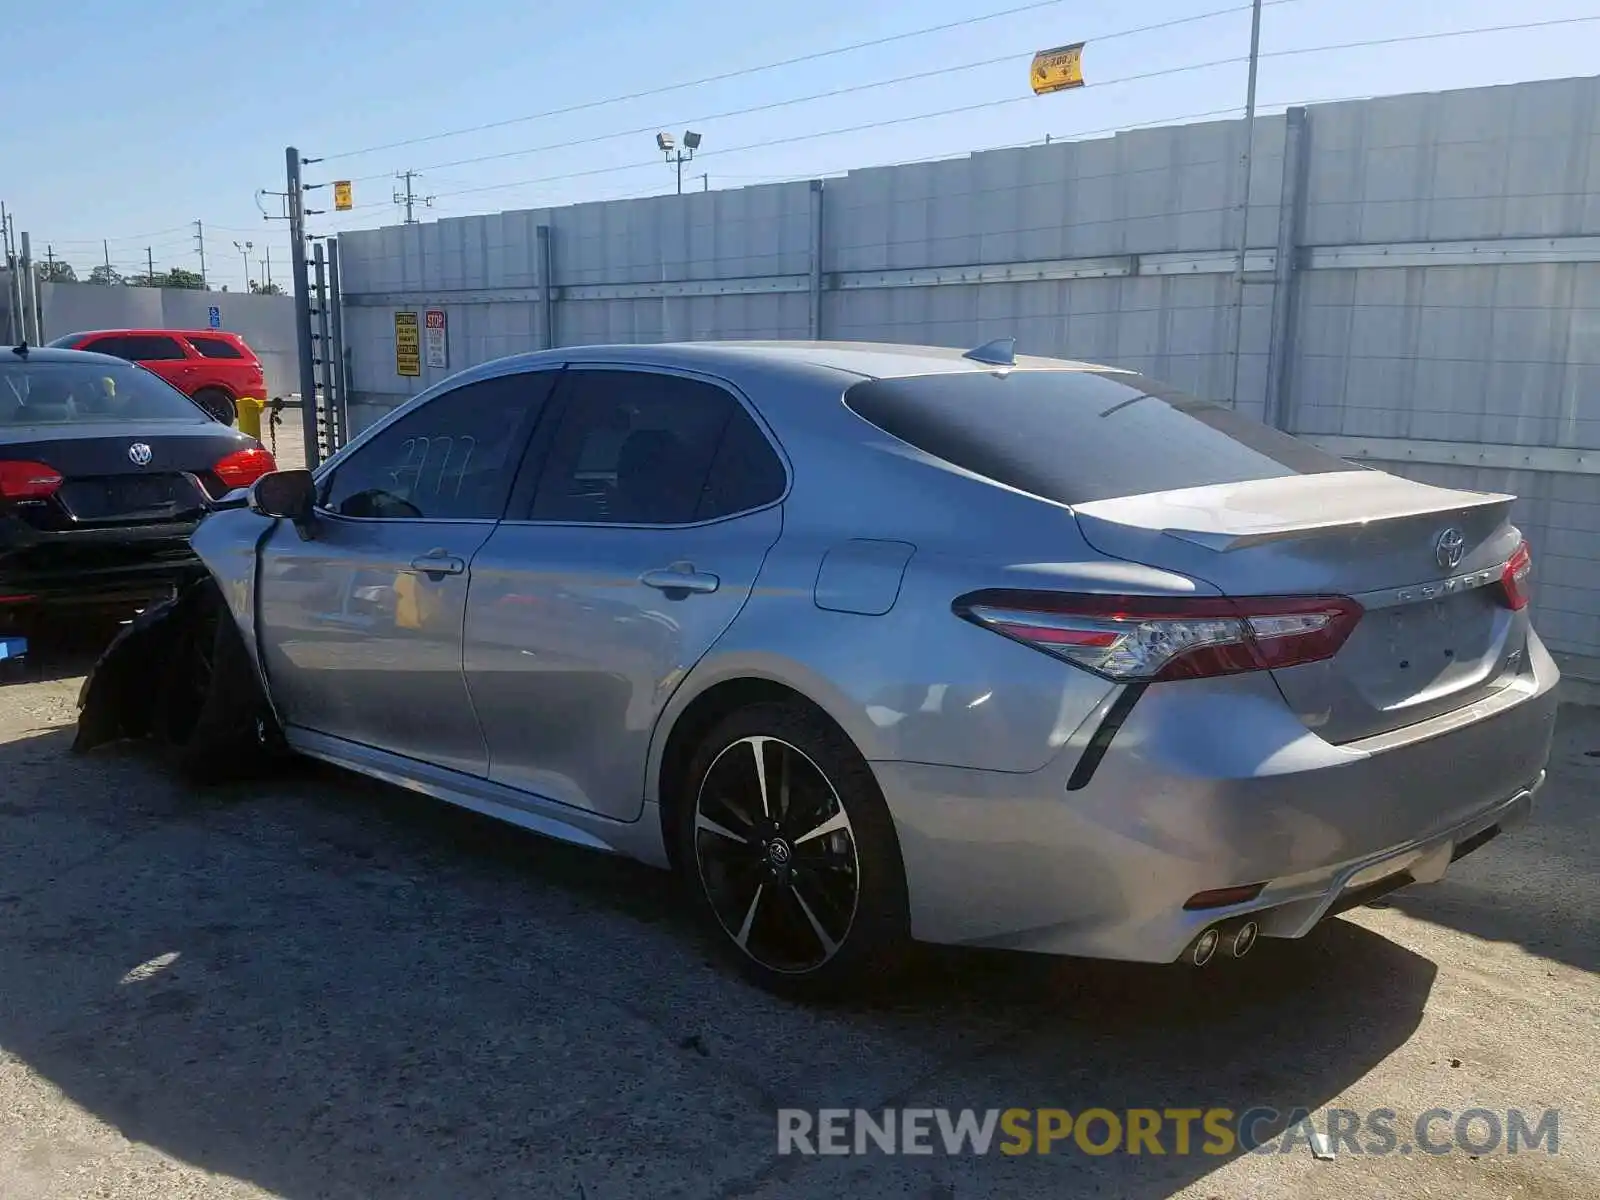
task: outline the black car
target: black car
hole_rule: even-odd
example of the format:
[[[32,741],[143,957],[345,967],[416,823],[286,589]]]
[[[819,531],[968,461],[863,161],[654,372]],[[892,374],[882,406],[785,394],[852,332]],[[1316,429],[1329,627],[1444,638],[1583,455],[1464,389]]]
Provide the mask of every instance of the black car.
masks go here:
[[[0,630],[26,628],[33,618],[66,609],[125,613],[162,597],[201,571],[188,543],[190,533],[216,500],[276,467],[271,455],[254,439],[218,421],[157,376],[123,360],[90,352],[20,346],[0,349]]]

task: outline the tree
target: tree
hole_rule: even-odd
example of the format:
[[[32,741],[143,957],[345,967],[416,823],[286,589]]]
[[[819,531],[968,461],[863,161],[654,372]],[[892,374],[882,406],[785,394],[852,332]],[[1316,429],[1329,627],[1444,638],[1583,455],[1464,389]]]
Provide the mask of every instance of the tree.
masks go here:
[[[166,274],[161,285],[170,288],[193,290],[201,290],[204,286],[202,278],[198,273],[179,267],[172,267]]]
[[[37,263],[37,276],[40,281],[56,283],[65,282],[77,282],[75,270],[70,264],[64,261],[58,260]]]
[[[282,287],[274,283],[261,284],[252,279],[249,283],[250,293],[264,295],[283,295]]]
[[[94,267],[90,275],[88,282],[92,284],[105,285],[120,285],[124,283],[123,278],[111,266],[102,264]]]

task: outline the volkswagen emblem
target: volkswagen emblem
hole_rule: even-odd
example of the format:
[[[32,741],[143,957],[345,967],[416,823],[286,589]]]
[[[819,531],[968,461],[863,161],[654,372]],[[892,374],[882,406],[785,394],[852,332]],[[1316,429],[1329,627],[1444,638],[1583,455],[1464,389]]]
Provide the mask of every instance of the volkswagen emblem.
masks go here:
[[[146,466],[150,464],[154,455],[150,446],[141,442],[136,442],[129,446],[127,453],[129,460],[137,466]]]
[[[1435,545],[1435,559],[1440,568],[1447,570],[1455,569],[1462,561],[1465,550],[1465,539],[1462,531],[1454,527],[1448,527],[1438,535]]]

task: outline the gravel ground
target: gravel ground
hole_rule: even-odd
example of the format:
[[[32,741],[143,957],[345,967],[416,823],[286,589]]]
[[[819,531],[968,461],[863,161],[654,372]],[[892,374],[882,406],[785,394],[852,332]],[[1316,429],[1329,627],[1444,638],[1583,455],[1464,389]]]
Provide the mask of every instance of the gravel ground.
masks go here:
[[[80,663],[67,662],[0,689],[0,1198],[175,1197],[918,1197],[1336,1198],[1435,1196],[1452,1200],[1589,1200],[1600,1195],[1595,1076],[1600,1057],[1600,894],[1594,814],[1600,770],[1600,711],[1565,710],[1553,770],[1536,822],[1462,862],[1447,882],[1331,922],[1302,943],[1268,943],[1249,959],[1197,972],[954,952],[937,954],[892,1005],[811,1011],[770,999],[718,967],[663,875],[514,832],[407,793],[310,766],[268,783],[204,793],[185,792],[143,750],[115,746],[81,759],[68,754]],[[1271,1155],[830,1157],[777,1156],[774,1112],[780,1107],[1233,1107],[1396,1109],[1403,1131],[1426,1108],[1560,1109],[1559,1152],[1314,1157],[1306,1146]]]

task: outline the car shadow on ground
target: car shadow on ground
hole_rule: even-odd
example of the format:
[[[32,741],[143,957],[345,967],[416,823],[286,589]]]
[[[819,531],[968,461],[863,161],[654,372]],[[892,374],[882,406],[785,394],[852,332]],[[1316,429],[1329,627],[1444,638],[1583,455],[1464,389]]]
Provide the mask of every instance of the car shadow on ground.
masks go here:
[[[1403,1044],[1416,1027],[1436,973],[1433,964],[1366,930],[1337,920],[1301,943],[1269,943],[1249,958],[1196,971],[949,951],[932,952],[900,991],[874,1003],[807,1009],[748,987],[716,957],[663,873],[542,840],[411,794],[320,768],[203,794],[180,789],[143,750],[124,746],[72,757],[66,729],[0,745],[0,1047],[125,1138],[289,1197],[752,1195],[1108,1195],[1155,1200],[1205,1176],[1229,1156],[1054,1154],[1048,1157],[809,1159],[776,1155],[776,1109],[836,1107],[1290,1108],[1325,1104]],[[63,1135],[42,1130],[39,1162],[57,1161]],[[103,1133],[77,1135],[75,1154],[94,1154]]]
[[[1535,954],[1600,974],[1600,820],[1600,709],[1565,704],[1560,714],[1545,787],[1540,790],[1532,820],[1453,865],[1444,882],[1394,893],[1389,904],[1410,916],[1453,928],[1487,940],[1518,944]]]

